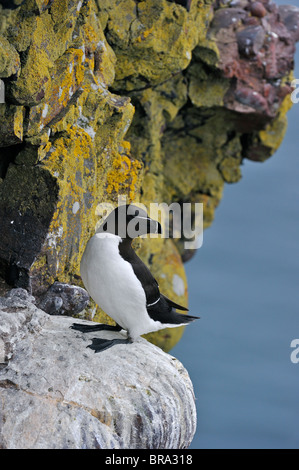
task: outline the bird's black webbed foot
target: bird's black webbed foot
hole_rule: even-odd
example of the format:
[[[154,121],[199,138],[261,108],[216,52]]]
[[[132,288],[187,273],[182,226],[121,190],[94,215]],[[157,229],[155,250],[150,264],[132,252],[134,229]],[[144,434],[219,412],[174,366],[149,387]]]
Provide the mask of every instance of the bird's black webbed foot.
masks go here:
[[[122,328],[118,325],[112,325],[100,324],[96,323],[93,325],[89,325],[77,323],[73,323],[70,327],[70,328],[80,332],[85,333],[97,331],[120,331]]]
[[[96,338],[92,338],[92,344],[87,346],[88,348],[93,349],[95,353],[106,350],[114,345],[121,344],[129,344],[133,342],[130,338],[124,339],[112,339],[112,340]]]

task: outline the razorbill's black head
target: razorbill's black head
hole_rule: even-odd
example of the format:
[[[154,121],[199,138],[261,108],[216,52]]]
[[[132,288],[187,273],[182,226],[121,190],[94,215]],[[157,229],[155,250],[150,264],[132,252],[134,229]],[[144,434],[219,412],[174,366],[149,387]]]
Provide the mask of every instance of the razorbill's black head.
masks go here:
[[[129,204],[131,205],[125,205],[119,206],[109,214],[97,231],[97,233],[109,233],[120,236],[123,239],[133,239],[139,236],[152,233],[157,234],[162,234],[162,229],[160,223],[150,218],[143,209],[135,205]]]
[[[175,327],[187,324],[199,317],[177,313],[176,309],[181,310],[189,310],[169,299],[160,292],[158,284],[148,268],[137,255],[132,247],[132,240],[137,236],[149,233],[161,233],[161,225],[157,222],[148,217],[147,213],[138,207],[133,205],[119,206],[107,217],[97,232],[88,242],[83,255],[80,268],[82,279],[86,289],[95,302],[115,321],[117,330],[123,329],[127,331],[127,339],[104,340],[99,338],[93,338],[93,343],[89,346],[97,352],[107,348],[114,344],[131,342],[141,335],[168,327]],[[109,325],[86,325],[74,324],[73,328],[83,332],[114,328]]]

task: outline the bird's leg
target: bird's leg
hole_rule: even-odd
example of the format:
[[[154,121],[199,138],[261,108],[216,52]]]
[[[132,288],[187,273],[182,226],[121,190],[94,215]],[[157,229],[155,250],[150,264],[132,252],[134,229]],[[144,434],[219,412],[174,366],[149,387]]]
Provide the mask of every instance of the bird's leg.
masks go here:
[[[110,325],[104,324],[95,323],[94,325],[89,325],[77,323],[73,323],[70,327],[72,329],[85,333],[97,331],[119,331],[122,329],[118,324],[114,325]]]
[[[95,353],[106,350],[114,345],[121,344],[128,344],[132,343],[132,338],[128,335],[127,339],[122,339],[118,338],[110,340],[97,338],[92,338],[92,344],[87,346],[88,348],[93,349]]]
[[[87,347],[94,350],[94,352],[99,352],[109,348],[114,345],[119,344],[128,344],[133,342],[132,338],[130,337],[129,332],[126,339],[119,338],[111,339],[92,338],[92,344],[88,345]],[[117,323],[114,327],[113,325],[99,324],[97,323],[93,325],[89,325],[77,323],[73,323],[70,328],[83,333],[98,331],[119,331],[123,329]]]

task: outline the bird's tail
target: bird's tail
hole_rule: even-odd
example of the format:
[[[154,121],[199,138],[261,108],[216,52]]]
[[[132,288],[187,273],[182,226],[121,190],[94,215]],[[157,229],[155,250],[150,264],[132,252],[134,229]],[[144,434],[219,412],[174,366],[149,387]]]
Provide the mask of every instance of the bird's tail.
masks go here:
[[[195,320],[200,318],[201,317],[194,316],[183,314],[176,313],[176,316],[179,321],[180,322],[178,323],[187,324]]]

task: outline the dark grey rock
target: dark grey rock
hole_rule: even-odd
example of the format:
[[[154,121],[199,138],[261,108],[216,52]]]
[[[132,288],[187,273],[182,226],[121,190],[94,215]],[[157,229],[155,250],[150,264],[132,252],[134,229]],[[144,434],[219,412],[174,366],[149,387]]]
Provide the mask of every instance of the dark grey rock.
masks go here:
[[[258,25],[253,25],[246,28],[242,30],[237,33],[237,39],[239,51],[242,55],[249,57],[258,53],[262,46],[263,46],[266,34],[262,26]]]
[[[52,315],[68,315],[73,316],[83,311],[87,306],[89,302],[89,295],[86,290],[78,286],[56,282],[49,288],[38,304],[40,309]]]

